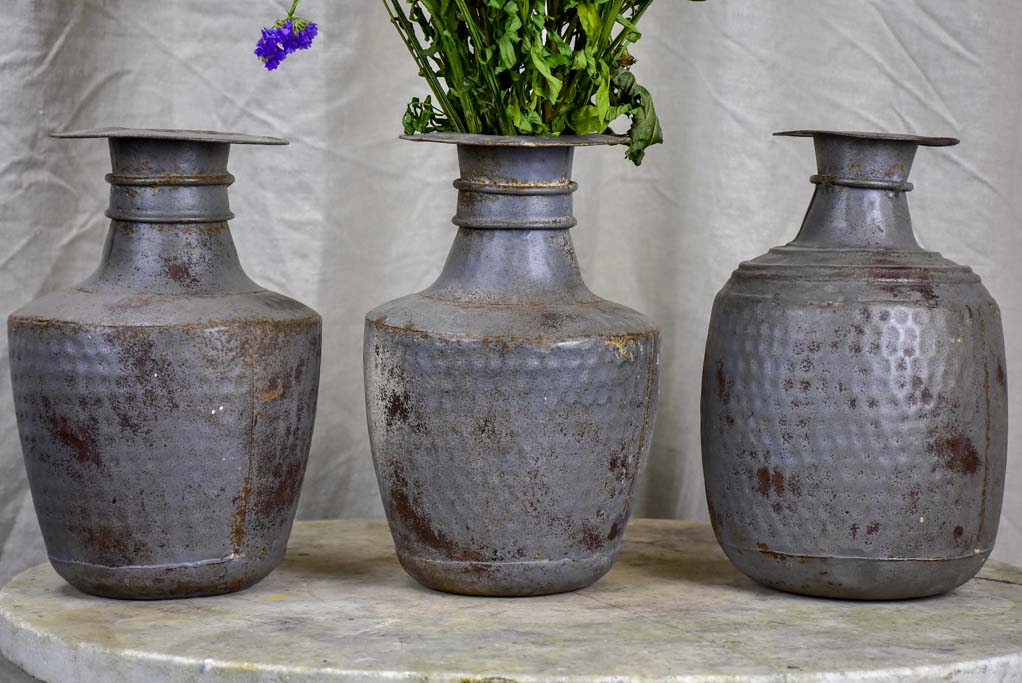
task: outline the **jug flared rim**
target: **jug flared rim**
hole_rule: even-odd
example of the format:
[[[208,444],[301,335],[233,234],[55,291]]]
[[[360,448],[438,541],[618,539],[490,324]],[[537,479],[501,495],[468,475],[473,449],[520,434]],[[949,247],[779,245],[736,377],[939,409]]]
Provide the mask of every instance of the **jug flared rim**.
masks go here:
[[[122,139],[128,138],[133,139],[167,140],[197,142],[261,145],[288,145],[290,141],[275,137],[250,135],[239,133],[201,130],[131,128],[121,127],[103,127],[98,128],[50,133],[50,137],[61,139],[99,138]]]
[[[959,144],[961,140],[951,137],[937,137],[921,136],[910,134],[898,134],[874,132],[815,130],[797,130],[774,132],[774,136],[808,137],[827,136],[845,137],[881,141],[899,141],[915,143],[921,146],[929,146],[933,147],[952,146]]]
[[[442,132],[402,135],[401,139],[419,142],[427,142],[492,147],[568,147],[626,145],[630,143],[630,138],[625,135],[591,134],[583,135],[545,136],[511,136]]]

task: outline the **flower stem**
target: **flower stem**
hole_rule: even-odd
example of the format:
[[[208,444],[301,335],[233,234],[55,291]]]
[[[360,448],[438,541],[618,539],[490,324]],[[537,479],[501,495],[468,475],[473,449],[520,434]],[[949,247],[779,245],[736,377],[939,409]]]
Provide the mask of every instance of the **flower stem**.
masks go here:
[[[293,1],[287,15],[287,19],[292,19],[296,10],[300,0],[293,0]]]

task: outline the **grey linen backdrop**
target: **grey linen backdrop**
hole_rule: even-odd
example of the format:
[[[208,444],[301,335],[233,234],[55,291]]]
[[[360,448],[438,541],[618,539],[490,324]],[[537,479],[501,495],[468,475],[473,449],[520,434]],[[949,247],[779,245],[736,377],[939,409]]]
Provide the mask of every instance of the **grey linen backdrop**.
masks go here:
[[[108,156],[104,141],[55,141],[49,131],[103,125],[231,130],[288,137],[287,148],[237,147],[232,151],[234,234],[243,263],[254,279],[320,310],[325,320],[324,363],[316,431],[300,509],[302,519],[382,515],[366,434],[361,362],[362,315],[377,303],[427,286],[438,274],[453,235],[455,152],[451,147],[398,141],[405,101],[427,90],[376,0],[302,0],[301,13],[319,22],[322,31],[312,50],[291,56],[277,72],[266,73],[252,53],[260,29],[286,11],[287,0],[216,2],[193,0],[16,0],[5,3],[0,75],[0,309],[10,312],[40,294],[77,283],[96,267],[106,230]],[[635,73],[654,93],[667,140],[636,170],[614,149],[582,149],[577,153],[576,244],[585,276],[595,292],[648,313],[662,325],[664,340],[662,404],[637,515],[705,519],[698,434],[700,366],[712,299],[737,263],[793,238],[812,191],[808,178],[815,170],[811,142],[770,137],[774,130],[807,127],[961,136],[961,147],[919,151],[910,199],[918,236],[925,245],[977,270],[1002,307],[1007,336],[1009,382],[1022,387],[1022,303],[1016,298],[1022,243],[1022,4],[1016,0],[777,0],[711,0],[705,3],[658,0],[647,15]],[[16,572],[46,559],[24,474],[5,362],[0,387],[0,586]],[[1007,493],[995,557],[1022,563],[1022,433],[1013,421]]]

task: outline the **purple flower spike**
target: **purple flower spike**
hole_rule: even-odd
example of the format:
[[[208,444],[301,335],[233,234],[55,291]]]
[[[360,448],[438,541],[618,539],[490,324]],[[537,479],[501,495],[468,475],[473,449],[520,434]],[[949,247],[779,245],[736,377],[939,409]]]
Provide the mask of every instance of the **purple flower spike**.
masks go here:
[[[314,39],[318,34],[317,24],[298,18],[278,21],[274,28],[262,29],[262,36],[258,42],[254,54],[262,60],[266,69],[270,71],[275,70],[286,57],[296,51],[310,48]]]

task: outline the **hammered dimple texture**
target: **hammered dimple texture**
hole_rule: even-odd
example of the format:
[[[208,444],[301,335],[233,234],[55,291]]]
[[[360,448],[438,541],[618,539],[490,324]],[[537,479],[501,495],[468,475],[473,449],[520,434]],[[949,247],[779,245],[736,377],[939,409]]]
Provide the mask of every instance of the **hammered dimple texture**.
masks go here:
[[[110,137],[110,227],[97,271],[77,287],[45,294],[12,314],[8,320],[10,363],[16,414],[30,489],[51,563],[60,575],[80,590],[110,597],[137,599],[181,598],[224,593],[248,587],[265,576],[282,560],[296,508],[311,441],[318,388],[322,324],[318,314],[298,302],[262,289],[243,272],[230,231],[227,187],[235,180],[226,169],[230,142],[274,142],[267,139],[190,132],[99,129],[68,134],[64,137]]]
[[[649,448],[657,388],[657,332],[621,335],[593,333],[572,339],[510,340],[433,334],[367,321],[365,347],[367,407],[375,462],[384,503],[400,554],[415,560],[474,564],[481,568],[515,564],[545,564],[550,571],[560,561],[588,562],[600,567],[598,574],[585,578],[588,584],[610,567],[629,515],[632,496]]]
[[[908,287],[878,287],[862,281],[827,283],[733,279],[717,298],[712,316],[703,376],[702,433],[707,496],[714,527],[724,549],[745,559],[738,565],[747,572],[751,561],[771,568],[758,578],[773,583],[800,570],[783,567],[786,557],[827,559],[831,567],[842,559],[947,560],[987,555],[994,542],[999,514],[1005,461],[1007,409],[1003,343],[998,309],[979,283],[935,284],[923,301]],[[828,572],[824,567],[815,582],[826,585]]]
[[[423,585],[448,592],[495,596],[525,596],[576,590],[598,580],[613,564],[651,441],[658,391],[658,333],[655,324],[637,312],[597,297],[584,283],[567,226],[575,225],[569,197],[577,187],[571,179],[571,146],[512,147],[460,144],[458,231],[437,282],[421,292],[382,304],[367,314],[364,342],[366,404],[371,445],[382,498],[402,566]]]
[[[220,592],[246,586],[268,573],[282,557],[295,511],[312,432],[318,381],[320,324],[317,317],[290,321],[303,307],[293,302],[288,316],[273,310],[281,303],[273,298],[261,319],[206,326],[101,326],[13,317],[9,327],[11,368],[19,430],[34,503],[52,563],[67,579],[85,590],[126,597],[159,597]],[[265,295],[255,293],[248,305],[258,308]]]

